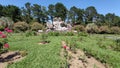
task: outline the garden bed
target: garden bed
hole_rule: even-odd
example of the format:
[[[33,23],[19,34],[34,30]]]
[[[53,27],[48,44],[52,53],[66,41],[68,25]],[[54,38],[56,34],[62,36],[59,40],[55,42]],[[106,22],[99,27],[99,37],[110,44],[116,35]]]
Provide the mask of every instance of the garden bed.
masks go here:
[[[97,60],[93,57],[88,55],[81,50],[80,49],[76,49],[76,52],[75,53],[70,50],[69,47],[65,47],[67,48],[61,50],[61,55],[62,59],[66,59],[66,64],[67,66],[65,67],[72,68],[109,68],[108,64],[104,64]],[[65,41],[62,45],[62,46],[65,45]],[[64,47],[63,46],[63,48],[64,48]]]
[[[24,57],[25,59],[24,55],[25,57],[25,52],[23,51],[11,51],[7,52],[0,54],[0,68],[7,68],[5,67],[9,64],[12,64],[16,62],[21,61]]]

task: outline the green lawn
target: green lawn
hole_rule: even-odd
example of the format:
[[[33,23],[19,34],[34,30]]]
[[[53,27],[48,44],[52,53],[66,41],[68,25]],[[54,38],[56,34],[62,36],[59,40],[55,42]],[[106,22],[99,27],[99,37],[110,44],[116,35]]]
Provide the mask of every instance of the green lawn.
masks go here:
[[[28,37],[22,36],[19,34],[15,34],[9,38],[10,50],[25,50],[29,53],[28,54],[25,59],[17,63],[15,63],[11,65],[8,66],[8,68],[60,68],[61,64],[60,65],[61,60],[60,56],[61,44],[61,40],[65,40],[66,38],[70,39],[70,36],[64,37],[66,36],[49,36],[48,38],[51,42],[48,44],[43,45],[39,45],[38,43],[40,40],[40,36],[32,36]],[[119,68],[120,66],[120,52],[109,49],[110,48],[99,47],[99,41],[101,41],[101,44],[107,47],[107,46],[114,45],[113,40],[105,39],[104,40],[103,36],[99,35],[91,35],[86,37],[80,36],[81,37],[73,36],[77,38],[77,39],[82,38],[82,40],[75,42],[79,45],[76,46],[80,49],[82,49],[94,56],[96,58],[113,66],[113,68]]]
[[[61,62],[60,57],[60,53],[59,55],[61,47],[60,46],[61,42],[60,44],[61,40],[60,37],[56,37],[52,38],[54,37],[49,37],[49,41],[50,40],[52,41],[48,44],[43,45],[39,45],[38,43],[40,40],[40,36],[38,36],[24,37],[24,38],[20,36],[15,37],[15,36],[12,37],[10,39],[11,42],[9,42],[10,46],[10,50],[25,50],[29,53],[28,54],[25,59],[19,62],[8,66],[8,68],[60,68],[60,60]],[[15,38],[13,39],[12,39],[13,37]]]

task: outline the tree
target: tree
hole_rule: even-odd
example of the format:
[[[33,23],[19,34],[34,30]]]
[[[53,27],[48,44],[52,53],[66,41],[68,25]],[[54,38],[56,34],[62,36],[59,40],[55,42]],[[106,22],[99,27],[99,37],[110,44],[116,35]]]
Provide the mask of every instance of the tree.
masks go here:
[[[47,17],[47,13],[45,12],[47,12],[45,7],[37,4],[33,4],[32,9],[33,14],[34,18],[37,18],[37,21],[40,22],[45,22],[45,21]]]
[[[2,10],[2,16],[7,17],[9,17],[15,22],[19,21],[21,19],[20,15],[21,17],[21,12],[19,8],[13,5],[7,5],[9,6],[5,6]]]
[[[115,14],[109,13],[105,15],[106,24],[110,26],[113,25],[114,21]]]
[[[3,14],[2,15],[3,11],[2,13],[3,7],[0,3],[0,18]]]
[[[48,7],[48,15],[49,15],[52,22],[53,24],[53,19],[55,16],[55,12],[56,14],[55,10],[55,6],[52,4],[51,3]]]
[[[97,23],[95,23],[99,26],[106,24],[105,23],[105,16],[102,14],[98,14],[97,17]]]
[[[60,17],[61,19],[65,21],[65,20],[67,16],[67,9],[62,3],[58,3],[56,4],[55,5],[55,10],[56,14],[55,12],[55,17]]]
[[[74,6],[70,8],[69,14],[68,18],[74,23],[72,24],[76,23],[80,23],[79,24],[83,22],[83,10],[78,8]]]
[[[32,17],[31,13],[32,13],[31,5],[28,1],[25,5],[25,9],[23,6],[22,9],[22,17],[23,21],[28,22],[26,23],[30,23],[32,19]]]
[[[94,17],[95,18],[96,18],[98,13],[97,12],[97,11],[94,6],[89,6],[91,7],[86,8],[85,13],[85,15],[87,19],[86,23],[87,22],[92,22]]]

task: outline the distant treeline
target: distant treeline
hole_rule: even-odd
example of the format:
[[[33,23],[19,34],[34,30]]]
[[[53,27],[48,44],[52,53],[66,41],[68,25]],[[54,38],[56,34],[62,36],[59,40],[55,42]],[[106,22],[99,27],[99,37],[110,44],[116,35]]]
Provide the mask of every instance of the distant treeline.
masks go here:
[[[120,17],[116,15],[113,13],[109,13],[105,15],[101,14],[99,14],[94,6],[90,6],[85,9],[82,9],[74,6],[72,7],[68,10],[65,5],[61,3],[51,4],[47,7],[43,6],[42,6],[38,4],[32,4],[28,2],[25,5],[25,7],[22,7],[20,8],[14,5],[10,5],[4,6],[5,5],[0,5],[0,18],[3,17],[10,17],[14,22],[23,21],[28,23],[28,24],[32,22],[46,23],[49,20],[53,21],[54,16],[55,17],[59,17],[63,20],[69,22],[71,22],[73,24],[80,24],[85,25],[89,23],[96,23],[96,25],[100,26],[104,25],[113,26],[120,26]]]

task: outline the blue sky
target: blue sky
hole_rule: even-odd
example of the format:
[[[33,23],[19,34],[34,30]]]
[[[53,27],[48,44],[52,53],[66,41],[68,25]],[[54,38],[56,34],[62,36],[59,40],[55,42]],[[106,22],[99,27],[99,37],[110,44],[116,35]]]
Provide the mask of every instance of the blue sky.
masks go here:
[[[26,2],[30,2],[32,4],[39,4],[43,6],[47,6],[46,7],[50,4],[57,4],[55,3],[60,2],[64,4],[68,9],[73,6],[77,6],[76,7],[84,9],[88,7],[89,6],[94,6],[97,10],[98,13],[102,14],[106,15],[104,14],[110,13],[114,13],[119,16],[120,16],[120,7],[119,3],[120,5],[120,0],[0,0],[0,4],[5,5],[9,5],[7,4],[13,5],[20,6],[18,7],[23,7]]]

